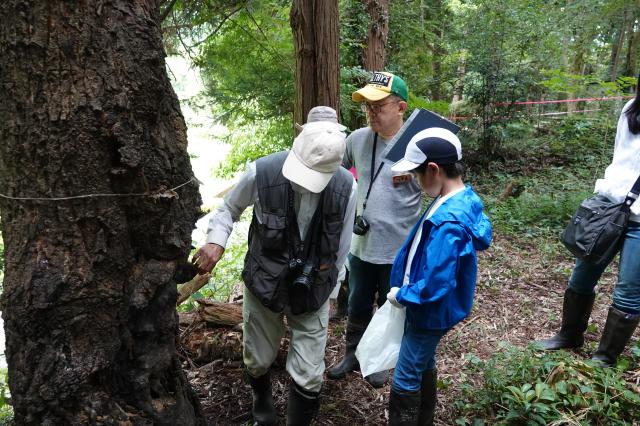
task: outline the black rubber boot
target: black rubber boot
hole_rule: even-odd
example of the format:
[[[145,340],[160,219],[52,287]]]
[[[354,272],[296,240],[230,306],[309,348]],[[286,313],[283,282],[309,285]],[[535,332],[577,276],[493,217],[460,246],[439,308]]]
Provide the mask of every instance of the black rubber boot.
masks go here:
[[[403,392],[397,391],[392,388],[390,393],[389,408],[389,426],[414,426],[418,425],[418,420],[420,411],[421,399],[421,395],[420,391],[414,392]]]
[[[256,378],[247,373],[246,375],[251,386],[253,395],[252,413],[254,422],[254,426],[275,426],[277,423],[277,415],[274,404],[272,394],[270,374],[268,371],[266,374]]]
[[[611,367],[615,365],[618,357],[623,351],[634,332],[640,320],[640,315],[628,314],[610,306],[604,330],[598,347],[592,358],[595,361],[603,367]]]
[[[434,423],[434,417],[437,400],[437,370],[433,369],[422,374],[421,397],[420,410],[417,425],[420,426],[432,426]]]
[[[584,342],[584,334],[587,328],[589,319],[593,306],[595,298],[595,294],[589,295],[584,295],[576,293],[569,288],[565,292],[563,306],[562,323],[560,331],[554,336],[548,339],[538,341],[544,350],[555,350],[567,348],[576,348],[582,346]]]
[[[383,371],[377,372],[365,377],[365,379],[372,387],[376,388],[380,388],[384,386],[387,382],[389,377],[389,373],[387,369]]]
[[[287,426],[308,426],[316,415],[319,407],[319,392],[310,392],[302,388],[292,381],[289,390],[287,413]]]
[[[355,356],[355,352],[358,344],[366,328],[366,324],[359,324],[351,322],[347,322],[345,355],[342,360],[335,366],[327,370],[327,377],[332,380],[344,378],[349,373],[359,368],[358,360]]]

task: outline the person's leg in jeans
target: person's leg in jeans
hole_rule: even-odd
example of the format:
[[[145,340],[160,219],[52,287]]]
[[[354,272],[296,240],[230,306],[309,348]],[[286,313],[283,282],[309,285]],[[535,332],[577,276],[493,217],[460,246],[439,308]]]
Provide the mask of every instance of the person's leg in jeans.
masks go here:
[[[628,228],[620,255],[620,260],[618,278],[612,299],[603,333],[593,359],[603,366],[612,366],[616,364],[618,356],[622,353],[636,328],[640,320],[640,223],[632,222]]]
[[[562,313],[562,324],[559,332],[550,338],[536,342],[545,350],[570,349],[582,346],[584,342],[584,334],[587,328],[595,297],[595,288],[601,276],[607,265],[599,266],[593,265],[577,259],[569,281],[568,286],[564,293]]]
[[[379,309],[387,300],[386,296],[390,288],[390,276],[392,265],[390,264],[370,264],[371,268],[371,271],[375,273],[375,286],[377,294],[376,303]],[[389,371],[385,370],[370,375],[364,378],[375,388],[380,388],[388,381],[389,375]]]
[[[358,368],[358,362],[355,356],[355,350],[372,316],[373,304],[375,299],[376,285],[378,279],[376,274],[375,265],[363,261],[357,257],[349,254],[349,263],[350,267],[349,284],[348,316],[345,340],[346,340],[344,357],[338,364],[327,371],[327,377],[330,379],[340,379],[346,377],[347,374]]]
[[[417,329],[406,323],[405,332],[401,345],[398,361],[395,368],[389,404],[389,425],[399,425],[408,424],[429,425],[433,424],[435,408],[437,399],[437,374],[435,366],[435,358],[436,348],[440,340],[448,330],[427,330]]]
[[[386,297],[390,289],[390,277],[392,266],[392,264],[381,264],[379,265],[375,265],[375,267],[377,278],[377,305],[379,309],[387,300]]]
[[[378,277],[376,269],[376,265],[364,261],[350,254],[349,259],[350,268],[349,283],[348,316],[350,322],[367,325],[371,318],[377,289]]]
[[[631,222],[628,228],[620,255],[619,271],[618,278],[613,295],[613,306],[624,312],[632,314],[640,314],[640,223],[635,222]]]

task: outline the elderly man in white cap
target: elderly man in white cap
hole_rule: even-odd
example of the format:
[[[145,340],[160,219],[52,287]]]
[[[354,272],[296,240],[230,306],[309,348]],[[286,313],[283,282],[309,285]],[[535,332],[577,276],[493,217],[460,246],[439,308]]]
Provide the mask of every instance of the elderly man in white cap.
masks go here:
[[[287,409],[287,425],[309,425],[317,410],[324,369],[324,355],[327,333],[330,294],[336,285],[350,245],[356,201],[356,191],[352,175],[341,166],[345,147],[344,126],[338,124],[336,111],[323,105],[312,109],[301,132],[295,139],[291,150],[268,155],[250,164],[237,185],[226,197],[224,203],[210,221],[206,243],[194,256],[194,261],[201,272],[210,272],[220,259],[234,223],[248,206],[254,206],[244,270],[242,274],[245,285],[243,308],[243,357],[249,382],[253,391],[253,418],[256,425],[275,425],[278,420],[271,393],[270,368],[276,357],[285,330],[284,315],[290,330],[290,345],[285,368],[292,378]]]

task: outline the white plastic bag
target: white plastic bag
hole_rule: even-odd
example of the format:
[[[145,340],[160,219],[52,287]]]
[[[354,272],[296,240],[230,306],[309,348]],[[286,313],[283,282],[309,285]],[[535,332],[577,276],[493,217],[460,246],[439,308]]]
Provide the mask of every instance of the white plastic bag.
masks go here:
[[[364,377],[377,372],[394,368],[397,362],[401,343],[404,331],[405,315],[405,308],[398,308],[387,302],[380,308],[375,313],[360,341],[355,354],[359,361],[361,374]]]

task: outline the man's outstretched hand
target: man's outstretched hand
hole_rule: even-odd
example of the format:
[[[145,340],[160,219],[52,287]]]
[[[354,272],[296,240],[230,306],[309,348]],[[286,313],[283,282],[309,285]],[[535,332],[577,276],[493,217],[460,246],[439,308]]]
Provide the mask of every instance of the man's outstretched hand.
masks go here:
[[[225,250],[225,248],[217,244],[211,243],[207,243],[198,250],[193,256],[192,261],[197,267],[200,274],[210,273],[221,258]]]

